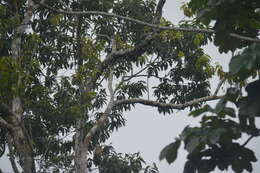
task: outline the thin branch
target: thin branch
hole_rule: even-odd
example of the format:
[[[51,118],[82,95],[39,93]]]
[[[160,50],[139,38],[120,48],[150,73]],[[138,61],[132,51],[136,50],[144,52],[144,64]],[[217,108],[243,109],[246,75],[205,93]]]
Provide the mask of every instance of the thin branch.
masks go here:
[[[143,75],[139,73],[141,73],[149,67],[147,66],[143,68],[134,74],[130,76],[124,76],[122,77],[122,81],[120,82],[125,82],[130,80],[135,77],[146,77],[149,75]]]
[[[126,104],[135,104],[137,103],[149,106],[156,107],[165,108],[181,110],[185,109],[187,107],[195,105],[199,103],[209,101],[218,99],[224,96],[219,96],[211,95],[213,96],[208,96],[200,98],[181,104],[164,103],[160,102],[154,101],[138,98],[135,98],[123,100],[117,100],[115,103],[115,105]]]
[[[225,78],[221,79],[221,80],[218,85],[214,93],[214,95],[217,95],[221,87],[226,80],[226,78]]]
[[[126,79],[123,78],[122,81],[123,82],[131,80],[132,78],[141,76],[140,74],[150,66],[150,65],[155,63],[155,62],[159,57],[158,55],[154,60],[149,62],[149,64],[148,64],[142,69],[134,74],[130,76],[123,76],[128,78]],[[145,77],[148,77],[148,75],[144,75],[146,76],[142,76]]]
[[[125,76],[123,77],[127,79],[122,80],[125,81],[123,82],[128,81],[134,77],[147,77],[145,78],[149,77],[153,77],[158,79],[162,79],[161,80],[166,78],[154,75],[143,74],[137,75],[139,74],[135,74],[132,76]]]
[[[118,86],[115,90],[115,91],[125,82],[130,80],[135,77],[148,77],[148,76],[149,75],[144,75],[142,76],[138,74],[140,74],[148,68],[149,66],[150,65],[154,63],[155,63],[155,62],[159,57],[158,55],[154,60],[149,62],[149,64],[148,64],[143,68],[134,74],[130,76],[124,76],[123,75],[122,80],[118,85]],[[154,75],[150,75],[149,77],[151,76],[152,76]],[[156,77],[155,75],[154,77]]]
[[[136,19],[129,17],[119,15],[111,13],[109,13],[101,11],[77,11],[66,11],[59,9],[54,8],[45,4],[39,2],[35,0],[34,0],[35,2],[36,3],[46,8],[55,12],[70,15],[99,15],[103,16],[119,18],[124,20],[132,22],[146,26],[156,29],[163,30],[170,30],[187,32],[204,33],[208,34],[212,34],[217,33],[213,30],[209,29],[189,28],[185,28],[168,26],[161,26],[154,24],[153,24]],[[238,34],[232,33],[230,33],[229,36],[242,40],[246,40],[247,41],[260,43],[260,39],[244,36]]]
[[[244,147],[256,136],[252,135],[251,135],[243,144],[242,146]]]

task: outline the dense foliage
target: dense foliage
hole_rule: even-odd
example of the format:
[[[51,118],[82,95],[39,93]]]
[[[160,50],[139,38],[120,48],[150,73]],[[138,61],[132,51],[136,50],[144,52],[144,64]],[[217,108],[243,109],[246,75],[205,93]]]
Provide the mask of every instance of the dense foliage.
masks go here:
[[[222,170],[226,169],[231,165],[234,172],[252,171],[252,162],[256,161],[253,150],[246,148],[246,144],[240,144],[236,141],[244,132],[255,137],[260,134],[254,122],[255,117],[260,115],[259,96],[260,86],[258,81],[250,83],[246,89],[248,95],[243,97],[240,92],[246,79],[258,76],[260,66],[259,43],[239,38],[235,34],[256,38],[259,27],[259,2],[255,1],[192,0],[182,7],[187,16],[196,16],[191,20],[181,21],[177,27],[161,15],[165,0],[161,0],[157,3],[153,0],[81,0],[47,0],[43,1],[33,0],[1,0],[0,5],[0,157],[4,154],[7,147],[14,172],[18,172],[16,164],[17,160],[24,172],[74,172],[81,173],[97,169],[102,173],[137,173],[141,171],[148,173],[158,173],[157,167],[147,165],[138,153],[125,155],[115,152],[113,148],[104,144],[114,131],[125,125],[124,112],[133,109],[136,104],[158,107],[158,113],[171,114],[175,108],[181,110],[189,107],[191,111],[190,116],[202,116],[201,127],[186,127],[176,141],[165,147],[160,154],[160,159],[165,159],[171,164],[176,158],[178,149],[183,142],[188,153],[184,173],[197,172],[211,172],[217,167]],[[221,72],[221,67],[211,65],[210,58],[201,48],[213,40],[220,52],[234,51],[243,48],[240,53],[233,56],[230,63],[230,73]],[[215,108],[202,104],[206,101],[220,98],[215,94],[211,95],[209,81],[214,74],[219,74],[220,78],[238,86],[234,88],[228,88],[226,95],[222,97]],[[233,108],[227,107],[228,101],[236,104],[239,110],[238,116]],[[194,30],[187,31],[177,28],[193,28]],[[233,13],[238,9],[243,13]],[[215,31],[203,32],[211,28]]]
[[[160,155],[160,159],[165,159],[170,163],[174,162],[177,156],[177,151],[183,141],[184,147],[188,152],[187,161],[184,168],[184,173],[207,172],[214,171],[216,167],[221,170],[227,170],[230,166],[234,172],[239,173],[245,170],[249,172],[253,172],[252,163],[258,161],[253,151],[245,146],[254,137],[258,137],[260,134],[259,127],[256,126],[254,119],[260,116],[260,80],[255,79],[253,82],[249,82],[245,88],[247,96],[244,96],[242,89],[248,79],[259,77],[260,62],[259,49],[259,43],[253,43],[249,41],[242,40],[229,36],[232,34],[240,34],[254,38],[259,36],[260,17],[259,8],[259,1],[243,1],[229,0],[225,1],[219,0],[213,1],[193,0],[184,6],[184,12],[190,16],[195,15],[196,22],[201,22],[216,31],[214,38],[214,44],[219,47],[219,52],[224,52],[233,51],[233,56],[229,64],[229,73],[219,75],[235,87],[228,88],[225,95],[219,101],[215,108],[208,105],[191,112],[189,115],[195,117],[202,116],[199,127],[186,127],[176,141],[170,144],[163,149]],[[241,144],[237,141],[241,138],[242,134],[246,134],[250,136],[245,143]],[[232,103],[238,109],[231,107]]]

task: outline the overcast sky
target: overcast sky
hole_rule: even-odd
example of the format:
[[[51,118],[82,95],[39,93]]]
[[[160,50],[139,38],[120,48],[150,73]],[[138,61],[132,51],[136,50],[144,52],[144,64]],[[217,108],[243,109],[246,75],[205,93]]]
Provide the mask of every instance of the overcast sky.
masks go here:
[[[180,134],[185,126],[189,125],[193,126],[198,123],[199,119],[189,118],[187,117],[188,111],[182,111],[167,115],[158,114],[156,109],[139,105],[130,112],[124,113],[127,120],[126,127],[120,128],[119,131],[114,133],[107,143],[112,143],[117,152],[128,153],[140,152],[141,154],[148,164],[156,163],[161,173],[182,173],[185,161],[186,161],[186,153],[183,149],[178,154],[177,160],[172,165],[168,165],[165,161],[159,162],[158,157],[162,148],[175,140],[173,139]],[[167,0],[164,10],[164,16],[176,25],[180,20],[184,19],[184,17],[179,9],[183,1],[177,0]],[[214,62],[218,62],[223,65],[225,70],[227,70],[230,55],[219,54],[217,48],[211,44],[205,48],[206,53],[209,54]],[[260,158],[260,143],[259,139],[253,139],[248,145],[248,147],[253,149],[256,153],[257,158]],[[11,168],[8,159],[6,158],[0,158],[0,168],[4,171],[11,172]],[[258,173],[260,169],[259,161],[253,164],[254,169],[254,173]],[[217,78],[214,78],[213,82],[213,91],[217,83]],[[247,140],[244,137],[242,141]],[[233,173],[230,169],[228,172]],[[257,122],[259,126],[259,121],[257,121]]]

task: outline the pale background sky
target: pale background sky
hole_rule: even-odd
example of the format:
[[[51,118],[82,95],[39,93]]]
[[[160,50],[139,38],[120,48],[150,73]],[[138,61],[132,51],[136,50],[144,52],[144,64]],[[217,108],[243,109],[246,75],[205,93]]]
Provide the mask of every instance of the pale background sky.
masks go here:
[[[175,140],[173,139],[178,136],[186,125],[195,126],[200,119],[188,118],[188,111],[181,111],[168,115],[157,114],[157,108],[152,108],[145,106],[139,105],[130,112],[126,112],[125,116],[127,120],[126,127],[119,128],[119,131],[114,133],[107,143],[112,143],[117,152],[128,153],[140,152],[142,156],[147,162],[149,164],[156,163],[161,173],[182,173],[186,159],[186,151],[182,150],[178,153],[178,157],[174,164],[169,165],[166,161],[159,161],[158,158],[161,149]],[[164,9],[164,16],[176,25],[180,20],[184,19],[184,17],[179,9],[183,1],[179,0],[167,0]],[[223,65],[225,70],[228,71],[228,63],[231,55],[219,54],[217,48],[211,44],[205,47],[206,54],[209,54],[214,62],[218,62]],[[257,138],[251,141],[247,146],[256,152],[256,157],[260,159],[260,140]],[[0,159],[0,168],[4,171],[11,173],[11,167],[8,159],[5,157]],[[253,173],[259,173],[260,167],[259,161],[253,164],[254,169]],[[213,92],[219,80],[216,77],[212,82],[214,86],[212,86]],[[231,169],[226,173],[234,173]],[[258,126],[260,125],[259,119],[257,122]],[[242,141],[244,141],[248,138],[243,138]]]

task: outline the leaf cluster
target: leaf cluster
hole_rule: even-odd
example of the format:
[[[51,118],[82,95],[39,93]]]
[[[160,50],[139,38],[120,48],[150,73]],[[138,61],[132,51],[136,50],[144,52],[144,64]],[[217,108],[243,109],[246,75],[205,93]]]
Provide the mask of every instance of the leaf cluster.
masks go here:
[[[115,173],[113,172],[120,173],[139,173],[140,171],[144,171],[144,173],[158,173],[158,169],[155,164],[152,166],[146,165],[145,161],[143,159],[140,155],[140,153],[128,154],[116,153],[113,148],[114,147],[108,146],[104,146],[101,150],[101,152],[95,153],[93,159],[93,163],[97,166],[98,166],[100,173]],[[145,168],[143,167],[146,166]]]
[[[260,26],[260,14],[256,12],[260,5],[258,0],[247,0],[243,1],[237,0],[192,0],[187,4],[197,16],[197,20],[207,25],[211,24],[212,20],[215,22],[213,27],[216,32],[215,38],[214,40],[214,44],[219,47],[219,51],[222,52],[234,51],[238,48],[242,48],[248,44],[248,42],[243,41],[230,37],[228,33],[233,33],[242,34],[251,37],[255,38],[258,34],[258,30]]]

